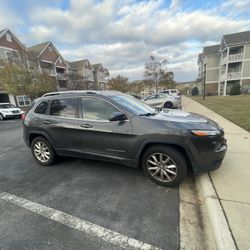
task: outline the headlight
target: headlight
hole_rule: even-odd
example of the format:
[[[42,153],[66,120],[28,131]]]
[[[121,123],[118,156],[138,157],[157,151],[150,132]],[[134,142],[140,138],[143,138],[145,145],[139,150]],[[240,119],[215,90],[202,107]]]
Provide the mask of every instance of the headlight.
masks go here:
[[[220,134],[221,132],[217,130],[191,130],[191,133],[197,136],[201,136],[199,137],[206,136],[214,136]]]

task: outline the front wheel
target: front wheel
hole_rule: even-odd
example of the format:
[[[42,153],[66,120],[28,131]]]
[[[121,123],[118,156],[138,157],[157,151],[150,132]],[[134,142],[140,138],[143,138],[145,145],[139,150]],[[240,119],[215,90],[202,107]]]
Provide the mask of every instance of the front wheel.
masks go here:
[[[187,165],[185,159],[181,153],[177,150],[168,146],[160,145],[158,146],[154,146],[148,149],[144,154],[142,158],[142,167],[144,172],[147,177],[156,183],[163,186],[169,187],[176,186],[181,183],[183,179],[187,176]]]
[[[173,107],[173,103],[169,101],[168,101],[164,103],[163,107],[166,108],[172,108]]]
[[[4,116],[0,113],[0,121],[4,120]]]
[[[41,165],[43,165],[47,166],[52,165],[55,160],[55,153],[53,149],[49,143],[45,138],[41,137],[37,137],[32,141],[31,146],[31,148],[33,156]]]

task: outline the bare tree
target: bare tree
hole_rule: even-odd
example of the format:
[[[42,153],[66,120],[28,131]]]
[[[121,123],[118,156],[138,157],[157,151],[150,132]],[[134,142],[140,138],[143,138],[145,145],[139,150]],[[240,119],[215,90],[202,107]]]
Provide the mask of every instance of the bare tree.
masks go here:
[[[162,66],[168,62],[165,60],[160,62],[159,60],[158,62],[154,56],[150,56],[149,60],[145,63],[144,74],[145,79],[153,82],[154,86],[155,84],[156,91],[158,94],[159,83],[163,73],[164,73]]]

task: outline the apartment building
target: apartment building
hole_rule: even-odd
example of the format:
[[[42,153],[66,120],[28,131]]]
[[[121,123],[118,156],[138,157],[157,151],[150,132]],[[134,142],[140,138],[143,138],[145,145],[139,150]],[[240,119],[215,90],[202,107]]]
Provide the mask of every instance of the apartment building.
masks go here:
[[[41,70],[49,74],[56,81],[57,85],[57,89],[61,91],[66,90],[69,88],[69,72],[68,65],[63,58],[52,42],[48,41],[50,42],[46,42],[32,46],[27,49],[28,51],[29,57],[35,57],[37,60],[37,64],[40,69]]]
[[[93,70],[94,70],[89,60],[87,59],[81,59],[83,60],[79,60],[71,62],[67,62],[69,66],[70,72],[70,78],[72,87],[74,90],[89,89],[94,89],[94,77]]]
[[[2,67],[6,64],[16,64],[20,63],[21,58],[20,55],[22,54],[26,54],[27,50],[25,46],[10,30],[6,28],[6,29],[0,31],[0,67]],[[0,103],[8,102],[18,106],[29,106],[30,104],[30,98],[24,95],[15,96],[11,95],[5,91],[1,85],[1,78],[0,81]]]
[[[206,94],[221,95],[229,95],[231,89],[234,84],[240,84],[242,93],[250,93],[250,31],[241,32],[232,34],[223,35],[222,39],[220,44],[204,47],[202,53],[199,54],[198,59],[198,64],[199,68],[197,81],[199,86],[199,92],[202,93],[203,91],[203,82],[205,77],[206,87]]]
[[[108,78],[110,76],[108,70],[106,68],[105,69],[101,63],[97,63],[99,64],[94,64],[92,65],[93,69],[94,79],[94,89],[103,90],[105,90],[107,86],[106,87]]]
[[[21,60],[27,60],[30,70],[37,68],[49,74],[55,81],[57,85],[57,89],[61,91],[75,89],[79,90],[84,89],[106,89],[106,86],[109,75],[108,69],[104,68],[101,63],[92,65],[88,59],[85,59],[72,62],[66,62],[53,43],[49,41],[32,46],[27,48],[9,29],[0,30],[0,67],[3,67],[7,64],[17,64],[21,62]],[[0,103],[9,102],[20,107],[29,106],[31,102],[30,98],[24,95],[16,96],[10,95],[5,91],[1,85],[1,78],[0,81]]]

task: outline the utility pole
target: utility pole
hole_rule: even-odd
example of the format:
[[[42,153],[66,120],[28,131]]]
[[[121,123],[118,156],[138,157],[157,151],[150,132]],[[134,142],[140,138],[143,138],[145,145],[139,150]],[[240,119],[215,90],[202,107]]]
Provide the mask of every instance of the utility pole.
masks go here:
[[[203,100],[205,100],[206,85],[206,65],[207,67],[206,57],[204,60],[204,70],[203,81],[204,79],[203,84]]]

